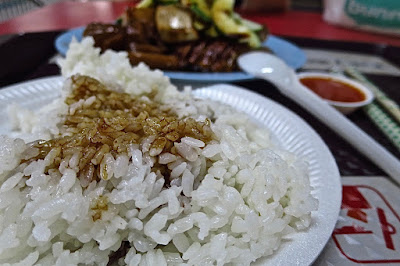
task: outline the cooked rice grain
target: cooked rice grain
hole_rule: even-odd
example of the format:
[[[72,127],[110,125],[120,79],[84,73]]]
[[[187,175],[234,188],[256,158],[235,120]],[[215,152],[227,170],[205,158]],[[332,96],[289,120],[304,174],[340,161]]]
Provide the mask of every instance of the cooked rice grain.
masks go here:
[[[43,140],[27,146],[22,140],[0,136],[0,263],[6,265],[17,263],[24,265],[105,265],[109,264],[146,265],[175,265],[183,263],[187,265],[247,265],[259,258],[278,252],[284,236],[308,228],[311,223],[311,212],[317,209],[318,202],[311,196],[307,162],[282,149],[271,141],[269,132],[254,125],[243,115],[226,106],[193,98],[188,92],[179,93],[159,71],[150,71],[144,64],[132,69],[125,53],[106,52],[102,56],[93,45],[93,40],[85,39],[80,43],[72,43],[65,60],[61,63],[63,75],[82,74],[92,78],[75,77],[65,83],[61,98],[38,112],[30,113],[14,107],[9,109],[17,119],[14,127]],[[85,78],[90,84],[78,94],[76,89],[85,84]],[[124,110],[133,108],[137,111],[128,116]],[[101,91],[99,95],[93,92],[93,83]],[[24,120],[36,122],[24,127]],[[135,97],[137,105],[133,106],[130,97]],[[122,94],[127,100],[116,100]],[[155,120],[160,115],[167,118]],[[147,116],[141,108],[146,108]]]

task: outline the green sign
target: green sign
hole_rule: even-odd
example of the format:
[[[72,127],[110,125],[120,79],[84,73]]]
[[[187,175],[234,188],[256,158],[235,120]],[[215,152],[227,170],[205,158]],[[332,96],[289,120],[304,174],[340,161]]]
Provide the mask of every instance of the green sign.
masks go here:
[[[384,28],[396,28],[400,29],[400,0],[346,0],[345,9],[345,13],[351,18],[359,25],[366,25]]]

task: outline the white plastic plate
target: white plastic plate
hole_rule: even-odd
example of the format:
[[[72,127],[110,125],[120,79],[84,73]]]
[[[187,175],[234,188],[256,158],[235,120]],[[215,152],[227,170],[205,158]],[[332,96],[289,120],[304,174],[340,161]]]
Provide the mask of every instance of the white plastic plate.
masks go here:
[[[254,265],[310,265],[318,256],[329,239],[333,230],[339,214],[341,199],[341,184],[339,172],[334,159],[328,148],[315,131],[298,116],[284,107],[262,96],[244,89],[225,84],[220,84],[193,91],[195,95],[202,98],[209,98],[232,106],[238,110],[247,114],[258,124],[269,129],[275,139],[281,143],[285,149],[305,158],[309,164],[309,173],[311,184],[314,189],[312,193],[319,201],[319,209],[312,216],[312,226],[306,231],[295,234],[289,241],[285,241],[275,254],[258,260]],[[0,90],[0,134],[6,134],[10,133],[9,121],[7,117],[6,106],[12,102],[16,102],[26,108],[37,109],[59,96],[63,81],[63,77],[51,77],[18,84]]]

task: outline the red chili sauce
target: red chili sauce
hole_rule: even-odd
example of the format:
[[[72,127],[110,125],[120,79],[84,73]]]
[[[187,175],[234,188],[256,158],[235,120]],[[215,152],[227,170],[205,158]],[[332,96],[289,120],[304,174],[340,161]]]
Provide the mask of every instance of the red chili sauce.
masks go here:
[[[366,99],[366,95],[361,91],[355,87],[347,83],[335,80],[330,78],[320,77],[307,77],[299,79],[303,85],[307,87],[313,91],[321,97],[325,99],[333,101],[346,102],[357,102],[362,101]]]

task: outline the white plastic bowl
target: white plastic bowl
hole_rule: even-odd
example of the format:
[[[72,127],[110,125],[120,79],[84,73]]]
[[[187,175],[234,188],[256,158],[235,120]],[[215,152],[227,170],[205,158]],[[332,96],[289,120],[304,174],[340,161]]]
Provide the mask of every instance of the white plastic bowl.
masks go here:
[[[361,101],[355,102],[349,102],[333,101],[320,97],[325,101],[338,110],[344,114],[349,114],[354,111],[363,106],[367,105],[373,101],[374,97],[373,93],[364,85],[358,82],[343,76],[337,74],[333,74],[314,72],[302,72],[297,75],[299,79],[304,78],[325,78],[344,83],[356,88],[361,91],[365,95],[365,99]]]

